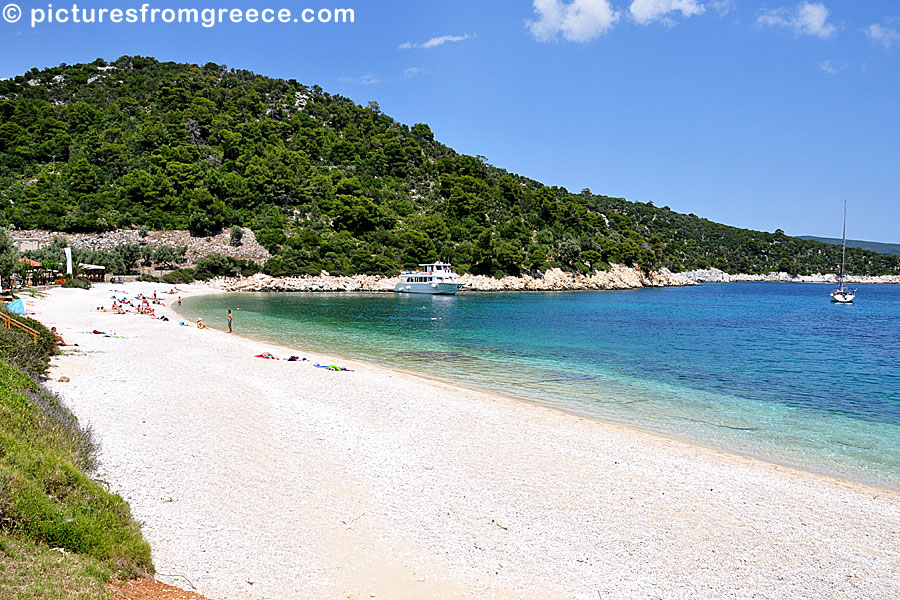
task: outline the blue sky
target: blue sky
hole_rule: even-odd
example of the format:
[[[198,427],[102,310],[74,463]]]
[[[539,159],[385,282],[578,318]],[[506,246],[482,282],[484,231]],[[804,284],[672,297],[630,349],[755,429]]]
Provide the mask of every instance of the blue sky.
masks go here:
[[[0,78],[37,68],[135,54],[202,64],[209,61],[321,86],[363,104],[374,99],[386,113],[405,123],[428,122],[441,141],[464,153],[486,156],[492,164],[550,184],[653,203],[737,226],[796,234],[840,236],[842,198],[849,199],[849,237],[900,243],[900,2],[829,0],[814,2],[726,0],[574,0],[432,1],[317,0],[214,3],[153,1],[152,7],[353,8],[354,24],[220,24],[208,29],[196,24],[29,24],[29,11],[50,3],[16,0],[26,14],[16,25],[0,21],[5,50],[0,57]],[[84,2],[79,8],[139,8],[141,2]],[[54,0],[54,9],[72,4]]]

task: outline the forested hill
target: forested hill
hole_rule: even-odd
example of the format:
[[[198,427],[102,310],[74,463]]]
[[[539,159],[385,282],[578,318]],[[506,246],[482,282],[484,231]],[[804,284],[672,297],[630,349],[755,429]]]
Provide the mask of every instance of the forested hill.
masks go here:
[[[890,243],[874,242],[848,239],[846,242],[847,247],[860,248],[874,251],[885,254],[893,254],[900,255],[900,244]],[[808,240],[812,240],[830,244],[841,245],[843,241],[839,238],[832,238],[812,236],[796,236],[801,239]]]
[[[407,126],[382,113],[374,101],[365,107],[293,80],[273,79],[215,64],[201,66],[160,62],[145,57],[123,57],[118,60],[36,70],[0,83],[0,220],[5,226],[78,232],[137,227],[190,229],[199,236],[236,224],[252,227],[261,243],[276,255],[265,265],[268,273],[394,273],[402,266],[442,257],[466,272],[512,275],[557,266],[571,270],[605,269],[610,262],[676,270],[717,267],[728,272],[833,272],[840,259],[840,248],[784,235],[737,229],[659,207],[545,185],[491,166],[484,158],[461,155],[438,142],[427,124]],[[854,249],[849,252],[848,270],[860,274],[899,273],[900,258]]]

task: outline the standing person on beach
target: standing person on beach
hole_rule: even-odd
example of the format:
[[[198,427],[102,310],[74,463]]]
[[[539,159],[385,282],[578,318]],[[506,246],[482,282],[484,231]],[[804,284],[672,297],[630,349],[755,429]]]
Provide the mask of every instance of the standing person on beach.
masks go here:
[[[229,333],[232,333],[232,328],[233,318],[231,310],[228,310],[227,322]]]

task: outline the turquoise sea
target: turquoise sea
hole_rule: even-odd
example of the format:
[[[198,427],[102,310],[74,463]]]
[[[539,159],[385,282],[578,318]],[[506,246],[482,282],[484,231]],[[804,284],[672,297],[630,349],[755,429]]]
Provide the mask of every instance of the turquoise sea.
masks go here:
[[[610,292],[463,294],[454,297],[383,294],[228,294],[185,299],[183,316],[224,329],[226,310],[234,310],[236,332],[254,338],[400,368],[468,386],[522,398],[589,417],[631,425],[769,461],[900,490],[900,286],[859,286],[858,301],[852,305],[831,304],[828,285],[740,283]]]

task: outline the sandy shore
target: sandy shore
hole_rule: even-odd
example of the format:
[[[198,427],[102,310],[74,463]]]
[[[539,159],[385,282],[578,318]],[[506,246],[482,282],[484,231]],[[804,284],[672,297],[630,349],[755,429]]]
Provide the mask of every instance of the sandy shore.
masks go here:
[[[665,598],[853,598],[900,599],[900,495],[780,467],[495,396],[448,386],[366,364],[346,364],[354,372],[330,372],[308,363],[260,360],[252,356],[264,351],[328,362],[334,360],[214,331],[190,328],[141,316],[98,313],[114,289],[148,293],[168,286],[132,284],[81,290],[54,290],[45,298],[26,301],[30,311],[80,346],[54,360],[52,384],[82,421],[91,424],[102,448],[100,477],[128,499],[151,544],[160,580],[219,599],[374,598]],[[93,329],[116,333],[119,337],[94,336]]]

